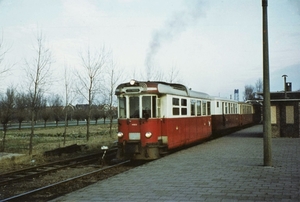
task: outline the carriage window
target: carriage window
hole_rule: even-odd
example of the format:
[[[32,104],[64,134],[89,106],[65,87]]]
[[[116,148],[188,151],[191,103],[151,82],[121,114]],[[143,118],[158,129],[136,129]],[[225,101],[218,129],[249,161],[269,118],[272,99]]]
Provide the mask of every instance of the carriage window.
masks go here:
[[[226,103],[222,102],[222,114],[225,114],[225,104]]]
[[[197,116],[201,116],[201,101],[199,100],[197,100]]]
[[[173,107],[173,115],[187,115],[187,99],[172,98],[174,99],[172,99]]]
[[[155,111],[155,115],[158,117],[161,117],[161,102],[160,98],[159,98],[155,99],[155,103],[157,103],[157,115]],[[157,97],[153,97],[155,98],[156,98]],[[156,110],[155,107],[154,109]]]
[[[207,115],[211,115],[211,105],[210,104],[212,103],[208,102],[207,103]]]
[[[206,115],[206,108],[207,104],[206,101],[203,101],[202,106],[203,115]]]
[[[219,108],[219,102],[215,103],[217,104],[217,108]]]
[[[173,105],[175,106],[179,106],[179,98],[173,98]]]
[[[179,107],[179,98],[174,98],[172,99],[173,107],[173,115],[180,115],[179,112],[180,114]]]
[[[191,106],[190,105],[191,109],[191,115],[194,116],[195,114],[195,103],[196,101],[195,100],[191,100],[191,104],[190,102]]]
[[[179,108],[173,108],[173,115],[179,115]]]
[[[130,97],[129,102],[130,114],[130,118],[138,118],[140,117],[139,112],[140,111],[139,108],[139,97]]]
[[[152,96],[152,117],[156,117],[156,96]]]
[[[126,118],[126,98],[124,97],[119,97],[119,118]]]
[[[181,99],[181,115],[187,115],[187,99]]]

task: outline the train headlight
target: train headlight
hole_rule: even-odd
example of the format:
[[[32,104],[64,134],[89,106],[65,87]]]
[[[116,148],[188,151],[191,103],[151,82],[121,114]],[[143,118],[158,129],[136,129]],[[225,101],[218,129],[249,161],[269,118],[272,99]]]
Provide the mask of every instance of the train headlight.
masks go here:
[[[152,135],[152,133],[150,132],[146,132],[145,135],[146,138],[150,138]]]
[[[130,85],[133,85],[137,82],[133,79],[130,80]]]
[[[123,137],[123,133],[122,132],[118,132],[117,135],[119,138]]]

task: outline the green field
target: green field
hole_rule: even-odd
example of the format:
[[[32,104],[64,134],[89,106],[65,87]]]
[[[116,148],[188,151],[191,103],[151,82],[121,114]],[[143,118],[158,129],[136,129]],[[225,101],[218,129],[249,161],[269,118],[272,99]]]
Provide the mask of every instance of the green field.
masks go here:
[[[24,154],[23,155],[9,158],[5,158],[1,160],[0,167],[0,172],[6,172],[10,170],[23,168],[29,166],[46,163],[46,162],[59,160],[67,156],[64,155],[60,156],[46,157],[43,155],[45,151],[53,150],[54,149],[75,144],[84,145],[85,151],[82,152],[89,152],[100,151],[102,146],[109,146],[113,144],[117,139],[117,124],[113,124],[112,133],[110,137],[109,130],[109,124],[101,124],[97,125],[90,125],[90,134],[89,141],[86,140],[86,126],[70,126],[67,128],[66,139],[66,143],[64,146],[64,136],[63,138],[64,127],[55,127],[39,128],[35,129],[33,140],[33,151],[32,155],[28,155],[29,151],[30,129],[14,130],[9,130],[7,131],[5,147],[4,153]],[[3,132],[0,137],[2,141],[3,136]]]
[[[111,138],[109,132],[109,124],[100,124],[98,125],[90,125],[90,134],[89,141],[86,140],[86,126],[70,126],[67,128],[66,139],[66,143],[64,146],[64,136],[63,138],[64,127],[58,127],[36,128],[35,130],[33,140],[33,154],[39,154],[49,150],[66,146],[74,144],[86,145],[90,148],[100,147],[104,145],[108,145],[117,140],[116,134],[117,132],[117,125],[113,123],[112,133]],[[16,129],[7,131],[5,147],[4,152],[11,153],[16,153],[27,154],[28,152],[30,133],[30,129],[25,129],[19,130]],[[3,133],[1,137],[2,140]]]

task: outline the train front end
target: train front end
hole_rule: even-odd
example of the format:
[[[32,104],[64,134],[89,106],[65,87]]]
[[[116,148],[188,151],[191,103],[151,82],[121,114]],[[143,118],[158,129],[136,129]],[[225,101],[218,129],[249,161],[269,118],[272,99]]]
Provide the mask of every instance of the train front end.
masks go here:
[[[139,82],[133,80],[128,83],[124,83],[118,86],[115,93],[118,98],[118,151],[117,158],[120,159],[149,160],[153,160],[160,157],[163,149],[166,148],[161,137],[161,119],[159,118],[159,101],[157,87],[155,83]]]

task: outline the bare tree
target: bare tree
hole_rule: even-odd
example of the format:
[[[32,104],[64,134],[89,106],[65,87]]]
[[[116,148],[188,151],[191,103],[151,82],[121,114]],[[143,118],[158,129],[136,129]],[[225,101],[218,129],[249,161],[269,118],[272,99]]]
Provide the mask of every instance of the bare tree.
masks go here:
[[[60,96],[56,94],[57,95],[52,96],[52,98],[50,100],[50,104],[54,120],[55,120],[56,126],[56,127],[58,126],[58,122],[62,119],[63,115],[63,108],[62,101]]]
[[[106,61],[108,54],[105,50],[104,45],[100,51],[101,52],[97,52],[94,54],[91,53],[90,49],[88,49],[85,55],[81,54],[82,65],[83,69],[81,71],[77,71],[76,76],[78,77],[78,81],[77,92],[88,102],[87,117],[87,132],[86,137],[88,142],[89,138],[89,128],[90,124],[91,112],[92,105],[95,99],[96,93],[100,93],[101,87],[101,76],[103,76],[103,72]]]
[[[39,108],[39,102],[41,99],[43,91],[46,86],[46,84],[50,84],[50,67],[52,62],[52,58],[50,50],[45,46],[45,41],[42,33],[39,33],[36,38],[36,45],[34,46],[35,54],[34,58],[30,62],[26,61],[26,71],[28,79],[29,85],[30,105],[31,127],[31,131],[29,145],[29,155],[33,154],[32,153],[33,147],[34,125],[36,117],[37,112]]]
[[[66,136],[68,124],[68,120],[70,119],[71,112],[74,111],[74,107],[69,103],[72,102],[73,97],[72,94],[71,85],[72,87],[72,79],[70,75],[71,75],[68,71],[68,69],[65,65],[64,78],[65,96],[64,114],[64,117],[65,123],[63,137],[64,137],[63,144],[64,146],[66,142]]]
[[[51,109],[47,106],[47,100],[45,99],[44,98],[41,104],[41,116],[44,121],[44,126],[46,129],[47,122],[50,118],[52,113]]]
[[[123,72],[121,69],[117,68],[116,64],[112,61],[114,60],[112,58],[111,61],[109,65],[108,64],[109,70],[108,68],[107,78],[109,83],[108,96],[109,94],[108,101],[108,108],[106,112],[109,118],[110,122],[109,133],[111,137],[112,135],[112,123],[114,116],[113,112],[114,98],[114,91],[117,86],[119,81],[121,78],[123,74]]]
[[[251,85],[245,85],[244,98],[245,102],[247,100],[251,100],[255,99],[254,87]]]
[[[107,111],[108,107],[105,106],[107,105],[101,105],[100,108],[100,115],[102,119],[103,117],[103,124],[106,124],[106,120],[108,116]]]
[[[163,72],[155,67],[154,65],[148,64],[147,63],[146,74],[146,80],[148,81],[152,80],[152,81],[156,80],[157,81],[163,80]]]
[[[255,85],[256,89],[256,94],[258,99],[262,99],[262,96],[258,95],[259,92],[263,92],[263,83],[262,78],[260,78],[256,81]]]
[[[28,95],[27,95],[23,93],[18,93],[15,100],[15,116],[19,124],[19,130],[21,130],[21,125],[23,121],[27,118],[28,118],[28,108],[30,100],[29,99]]]
[[[79,125],[79,121],[85,119],[86,117],[86,111],[84,109],[80,108],[77,108],[77,106],[74,110],[73,114],[73,118],[77,121],[77,126]]]
[[[2,76],[10,70],[13,65],[9,65],[3,64],[5,57],[6,53],[7,55],[8,50],[4,47],[3,38],[4,37],[1,37],[0,42],[0,76]]]
[[[4,151],[5,150],[5,146],[7,129],[7,125],[12,118],[14,112],[15,98],[15,90],[12,88],[8,89],[7,88],[6,95],[1,99],[0,108],[0,115],[1,123],[3,127],[3,132],[2,145],[2,149],[0,150]]]
[[[167,77],[166,80],[169,80],[170,83],[173,83],[177,81],[178,80],[179,70],[175,67],[173,65],[170,71],[167,75],[168,75],[168,79]]]
[[[92,108],[92,116],[95,120],[95,125],[99,124],[98,123],[98,119],[102,118],[101,117],[101,113],[99,107],[100,106],[93,105]]]

